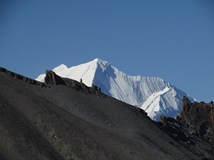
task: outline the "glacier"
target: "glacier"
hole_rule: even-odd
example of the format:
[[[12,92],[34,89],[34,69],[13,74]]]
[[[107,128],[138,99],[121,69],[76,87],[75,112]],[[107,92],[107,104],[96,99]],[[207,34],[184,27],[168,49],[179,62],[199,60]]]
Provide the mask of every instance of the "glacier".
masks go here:
[[[158,77],[131,76],[130,76],[119,70],[106,61],[98,58],[86,63],[71,67],[67,67],[66,65],[62,64],[52,70],[61,77],[73,79],[77,81],[83,80],[81,81],[89,87],[95,85],[100,87],[103,93],[117,99],[145,110],[150,118],[155,121],[159,121],[161,116],[167,116],[175,118],[181,110],[182,104],[182,97],[184,96],[188,97],[192,100],[194,100],[184,92],[163,79]],[[39,81],[44,82],[45,74],[41,74],[35,79]]]

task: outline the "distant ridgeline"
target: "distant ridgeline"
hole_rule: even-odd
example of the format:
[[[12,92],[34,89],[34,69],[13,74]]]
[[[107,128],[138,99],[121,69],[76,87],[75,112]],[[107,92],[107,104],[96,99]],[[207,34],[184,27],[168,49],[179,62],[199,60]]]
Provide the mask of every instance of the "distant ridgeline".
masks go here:
[[[84,83],[73,80],[72,79],[62,78],[54,73],[53,71],[46,71],[46,72],[45,82],[40,82],[22,75],[15,73],[2,67],[0,67],[0,72],[4,73],[19,80],[21,80],[26,82],[32,85],[35,85],[43,87],[49,87],[52,85],[65,85],[74,89],[78,91],[82,91],[84,93],[93,93],[97,95],[101,95],[104,96],[104,95],[101,91],[100,87],[98,87],[94,85],[91,87],[86,86]]]

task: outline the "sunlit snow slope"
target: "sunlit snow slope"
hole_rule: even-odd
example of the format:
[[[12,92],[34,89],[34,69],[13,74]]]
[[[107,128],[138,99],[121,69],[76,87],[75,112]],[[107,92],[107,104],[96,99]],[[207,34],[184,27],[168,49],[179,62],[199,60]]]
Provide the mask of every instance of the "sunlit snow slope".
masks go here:
[[[93,83],[101,88],[102,92],[108,95],[125,102],[139,107],[145,110],[150,118],[157,121],[159,120],[161,115],[176,117],[181,109],[181,100],[183,96],[187,96],[187,94],[180,90],[175,87],[169,83],[158,77],[151,77],[131,76],[127,75],[116,68],[107,62],[103,60],[99,59],[95,59],[87,63],[72,67],[68,67],[63,64],[53,69],[54,72],[60,76],[73,79],[78,81],[82,80],[87,86],[92,86]],[[45,74],[41,74],[36,80],[40,81],[44,81]]]

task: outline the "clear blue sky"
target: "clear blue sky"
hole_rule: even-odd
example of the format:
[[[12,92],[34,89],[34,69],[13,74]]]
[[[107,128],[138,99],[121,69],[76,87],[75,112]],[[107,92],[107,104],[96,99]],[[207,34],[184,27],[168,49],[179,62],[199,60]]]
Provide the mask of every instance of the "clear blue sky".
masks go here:
[[[71,66],[86,62],[98,57],[106,60],[129,75],[158,76],[163,78],[189,94],[199,100],[209,101],[214,100],[214,4],[213,0],[0,0],[0,65],[14,71],[25,75],[34,78],[47,69],[51,69],[62,63]]]

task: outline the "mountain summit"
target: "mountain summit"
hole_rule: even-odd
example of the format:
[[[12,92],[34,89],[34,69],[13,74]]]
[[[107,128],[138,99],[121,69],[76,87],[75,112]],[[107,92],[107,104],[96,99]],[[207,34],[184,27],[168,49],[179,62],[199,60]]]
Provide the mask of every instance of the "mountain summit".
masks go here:
[[[169,83],[158,77],[129,76],[124,73],[116,68],[106,61],[97,58],[86,63],[71,67],[67,67],[66,65],[62,64],[52,70],[61,77],[73,79],[78,81],[82,80],[82,82],[88,86],[92,86],[93,84],[100,87],[103,93],[129,104],[134,105],[145,110],[150,118],[156,121],[160,121],[160,116],[164,115],[165,116],[176,117],[181,110],[182,102],[182,97],[187,96],[187,94]],[[39,81],[44,82],[45,73],[35,79]]]

